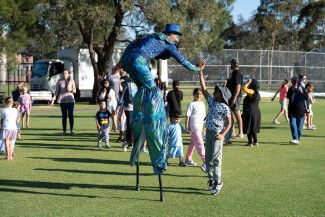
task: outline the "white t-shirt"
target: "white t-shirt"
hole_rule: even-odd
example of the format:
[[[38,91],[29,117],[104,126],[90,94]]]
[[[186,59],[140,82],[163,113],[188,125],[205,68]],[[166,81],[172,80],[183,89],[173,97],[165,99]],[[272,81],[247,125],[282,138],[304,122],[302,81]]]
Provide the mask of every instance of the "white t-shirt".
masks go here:
[[[109,79],[111,82],[112,88],[115,92],[116,98],[120,97],[119,96],[120,81],[120,77],[119,73],[114,73],[116,74],[111,74],[109,75]]]
[[[11,130],[17,130],[17,126],[18,110],[14,108],[4,108],[1,113],[1,117],[3,121],[2,129]]]
[[[108,101],[113,102],[117,102],[117,97],[116,99],[115,91],[112,89],[111,88],[108,94]]]
[[[195,132],[202,131],[204,122],[204,119],[206,116],[205,104],[201,101],[193,101],[188,105],[186,114],[189,119],[190,123],[189,124],[189,129],[191,132]]]

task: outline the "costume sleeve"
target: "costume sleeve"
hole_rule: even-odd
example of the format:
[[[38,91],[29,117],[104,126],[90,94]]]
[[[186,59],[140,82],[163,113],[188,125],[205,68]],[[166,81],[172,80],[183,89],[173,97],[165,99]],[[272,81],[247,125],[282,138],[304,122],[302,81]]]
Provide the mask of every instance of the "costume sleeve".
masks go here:
[[[255,91],[253,89],[249,89],[248,86],[250,84],[245,84],[243,88],[243,91],[250,97],[252,97],[254,95]]]
[[[172,57],[180,64],[187,69],[192,71],[195,72],[199,72],[199,68],[196,66],[192,64],[187,60],[185,58],[177,49],[175,45],[173,45],[169,47],[169,52]]]

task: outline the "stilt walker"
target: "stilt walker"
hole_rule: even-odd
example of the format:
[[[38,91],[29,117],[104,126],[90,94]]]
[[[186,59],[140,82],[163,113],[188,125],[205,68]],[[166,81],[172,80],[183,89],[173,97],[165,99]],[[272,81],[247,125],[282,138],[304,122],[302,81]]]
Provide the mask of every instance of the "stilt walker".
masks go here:
[[[161,175],[167,168],[166,160],[167,128],[167,122],[162,94],[159,88],[155,85],[154,80],[150,71],[149,64],[150,60],[167,59],[172,57],[184,67],[194,72],[198,73],[201,67],[204,67],[204,61],[200,61],[199,67],[193,65],[184,58],[179,52],[177,46],[181,34],[179,25],[175,24],[167,24],[164,31],[160,33],[151,34],[140,40],[135,41],[129,44],[125,50],[119,62],[115,67],[116,70],[122,69],[126,71],[137,86],[138,90],[133,100],[134,105],[133,109],[131,126],[133,138],[133,148],[130,160],[131,166],[136,165],[137,169],[136,190],[140,191],[139,182],[139,156],[140,150],[146,139],[154,174],[158,174],[160,190],[160,201],[164,200],[163,195]]]

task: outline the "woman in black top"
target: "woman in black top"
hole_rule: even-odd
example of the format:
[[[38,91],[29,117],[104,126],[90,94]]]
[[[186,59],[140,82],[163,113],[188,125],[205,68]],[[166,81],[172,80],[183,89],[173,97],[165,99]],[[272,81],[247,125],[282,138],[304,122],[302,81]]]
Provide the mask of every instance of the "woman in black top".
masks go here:
[[[179,81],[177,80],[173,80],[172,86],[173,84],[173,90],[169,91],[167,95],[168,111],[169,116],[170,118],[174,117],[181,116],[182,112],[181,106],[181,102],[183,99],[183,93],[180,89],[179,91]]]
[[[243,125],[243,134],[247,134],[248,140],[248,146],[252,147],[253,146],[258,146],[257,133],[259,133],[260,129],[261,115],[259,107],[260,95],[258,89],[259,89],[259,85],[256,79],[252,79],[247,82],[248,83],[243,86],[243,91],[247,94],[243,101],[243,111],[242,115]]]

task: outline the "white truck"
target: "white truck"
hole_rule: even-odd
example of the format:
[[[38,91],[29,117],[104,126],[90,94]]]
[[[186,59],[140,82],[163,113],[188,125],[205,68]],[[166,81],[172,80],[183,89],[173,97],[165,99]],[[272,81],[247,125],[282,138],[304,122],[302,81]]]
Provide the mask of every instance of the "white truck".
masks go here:
[[[57,60],[39,60],[34,62],[31,76],[30,85],[30,93],[33,100],[50,100],[55,90],[55,86],[57,82],[63,75],[63,71],[66,67],[71,73],[71,76],[75,81],[78,94],[81,94],[77,97],[84,98],[91,97],[92,93],[94,78],[93,68],[90,59],[88,49],[67,48],[57,51]]]
[[[57,82],[63,75],[63,71],[66,67],[71,73],[71,77],[75,80],[77,91],[77,97],[84,98],[91,98],[92,93],[94,78],[93,68],[91,62],[88,49],[68,48],[57,51],[57,60],[39,60],[34,62],[30,82],[30,93],[33,101],[50,101],[55,90],[55,86]],[[163,60],[165,61],[153,62],[151,69],[153,77],[159,76],[162,81],[168,81],[168,69],[167,60]],[[123,52],[124,48],[116,48],[113,53],[109,68],[112,68],[116,64]]]

